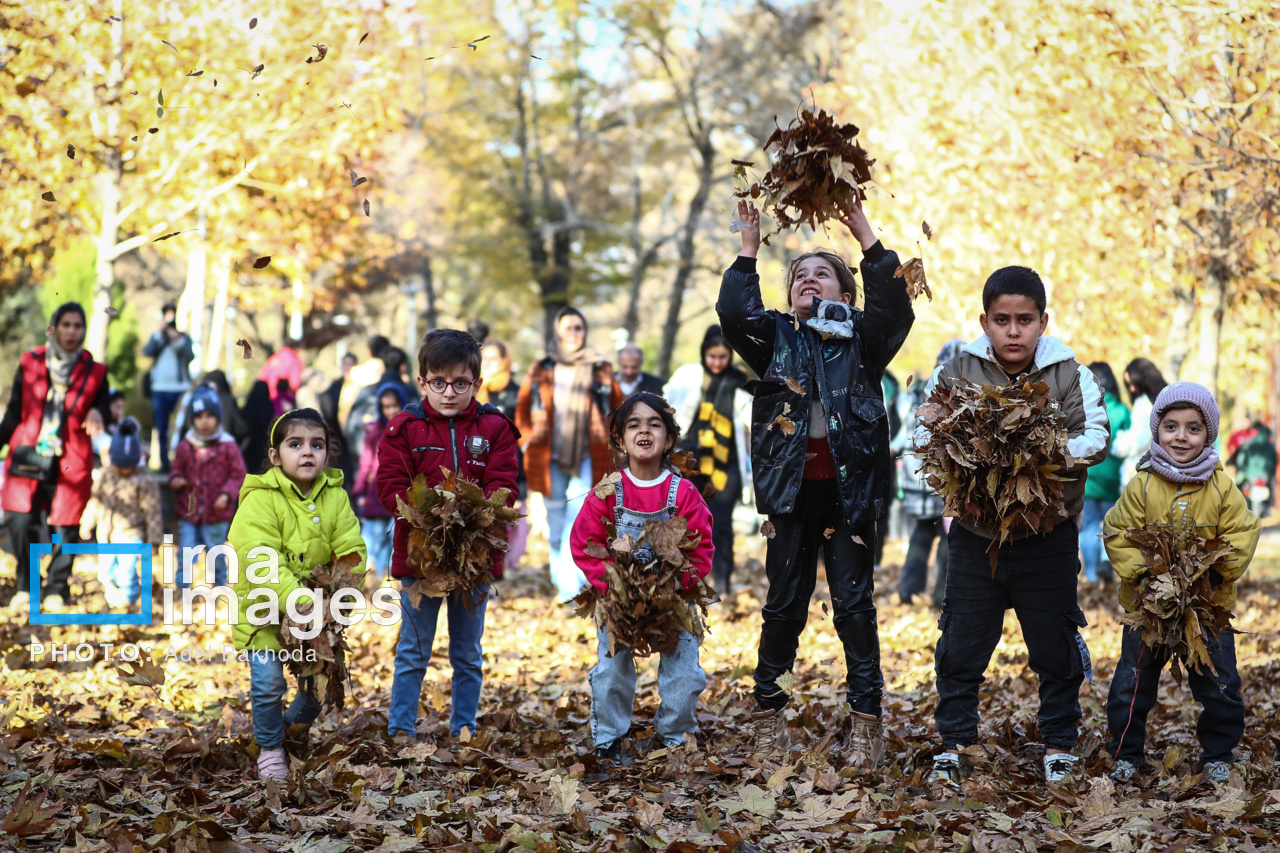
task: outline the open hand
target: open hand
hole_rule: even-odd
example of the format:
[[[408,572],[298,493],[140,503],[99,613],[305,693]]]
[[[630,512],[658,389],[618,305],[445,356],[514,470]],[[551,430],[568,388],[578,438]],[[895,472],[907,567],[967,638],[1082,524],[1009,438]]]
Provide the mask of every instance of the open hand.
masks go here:
[[[90,409],[86,416],[83,424],[83,428],[91,437],[96,438],[104,431],[104,425],[102,415],[97,409]]]
[[[180,476],[170,478],[169,487],[175,491],[179,491],[187,487],[188,481],[184,478]]]
[[[215,500],[214,505],[214,509],[220,511],[226,509],[230,504],[230,497],[225,493],[221,493]]]
[[[760,214],[754,203],[746,200],[739,200],[737,207],[737,218],[746,225],[740,232],[742,243],[741,256],[753,258],[757,257],[761,239],[760,228]]]

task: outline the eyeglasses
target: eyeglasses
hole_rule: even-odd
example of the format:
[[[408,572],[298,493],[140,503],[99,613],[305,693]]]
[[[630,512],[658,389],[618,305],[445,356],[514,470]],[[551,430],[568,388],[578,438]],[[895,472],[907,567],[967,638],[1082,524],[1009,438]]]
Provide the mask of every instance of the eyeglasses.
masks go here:
[[[472,380],[466,379],[460,379],[450,382],[440,379],[433,379],[426,383],[429,389],[438,394],[444,393],[447,388],[452,387],[456,394],[464,394],[476,383]]]

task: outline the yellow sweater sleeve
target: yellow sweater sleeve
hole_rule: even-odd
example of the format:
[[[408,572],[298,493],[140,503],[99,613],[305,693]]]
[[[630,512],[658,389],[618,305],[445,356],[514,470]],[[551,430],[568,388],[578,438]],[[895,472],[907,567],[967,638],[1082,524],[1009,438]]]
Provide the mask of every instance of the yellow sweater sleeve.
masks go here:
[[[1124,531],[1130,527],[1139,528],[1146,525],[1146,505],[1145,485],[1147,477],[1140,473],[1129,481],[1120,499],[1108,513],[1103,522],[1104,544],[1113,569],[1118,577],[1129,580],[1136,578],[1149,568],[1138,547],[1126,537]]]
[[[1248,508],[1247,501],[1237,486],[1220,471],[1218,479],[1223,486],[1223,500],[1220,512],[1217,532],[1219,537],[1226,539],[1235,550],[1226,567],[1226,571],[1222,572],[1225,581],[1234,582],[1243,576],[1254,554],[1259,539],[1261,524],[1259,517]]]

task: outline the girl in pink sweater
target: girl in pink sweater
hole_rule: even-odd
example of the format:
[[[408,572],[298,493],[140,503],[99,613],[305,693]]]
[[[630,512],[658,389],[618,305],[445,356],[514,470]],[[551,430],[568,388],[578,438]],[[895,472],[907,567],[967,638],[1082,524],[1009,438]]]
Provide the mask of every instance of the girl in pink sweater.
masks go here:
[[[618,536],[629,535],[643,547],[643,524],[680,515],[687,520],[690,531],[702,538],[688,557],[698,578],[705,577],[710,570],[714,552],[711,515],[705,500],[691,482],[677,475],[669,458],[681,431],[667,402],[653,393],[638,393],[628,398],[611,416],[610,435],[613,448],[625,454],[627,465],[608,500],[590,493],[573,525],[570,542],[573,558],[588,580],[601,594],[608,590],[603,560],[587,555],[586,548],[593,541],[608,547],[606,525],[612,520]],[[636,681],[634,657],[630,649],[619,648],[613,658],[608,655],[609,645],[605,627],[598,627],[598,663],[589,676],[592,689],[591,730],[599,758],[619,763],[623,739],[630,730]],[[660,739],[668,746],[677,745],[696,730],[696,704],[707,680],[698,660],[698,641],[686,632],[673,652],[661,654],[658,676],[661,705],[653,723]],[[694,577],[684,578],[686,590],[694,585]]]

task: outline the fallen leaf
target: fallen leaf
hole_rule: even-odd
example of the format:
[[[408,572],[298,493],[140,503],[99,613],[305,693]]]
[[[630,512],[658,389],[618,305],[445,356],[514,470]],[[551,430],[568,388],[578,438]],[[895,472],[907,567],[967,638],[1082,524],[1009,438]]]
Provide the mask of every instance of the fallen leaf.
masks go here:
[[[42,835],[51,827],[57,814],[61,811],[62,805],[43,806],[44,801],[49,792],[41,791],[35,797],[31,797],[31,782],[29,778],[16,796],[9,812],[0,823],[0,831],[19,838]]]
[[[835,528],[826,528],[823,533],[824,539],[830,539],[831,535],[835,532]]]
[[[804,387],[795,379],[788,377],[785,380],[786,387],[794,393],[802,396],[806,394]]]
[[[866,547],[864,540],[860,537],[856,535],[852,535],[852,541],[862,546]]]
[[[263,269],[270,265],[273,256],[263,256],[256,259],[253,264],[253,269]]]

